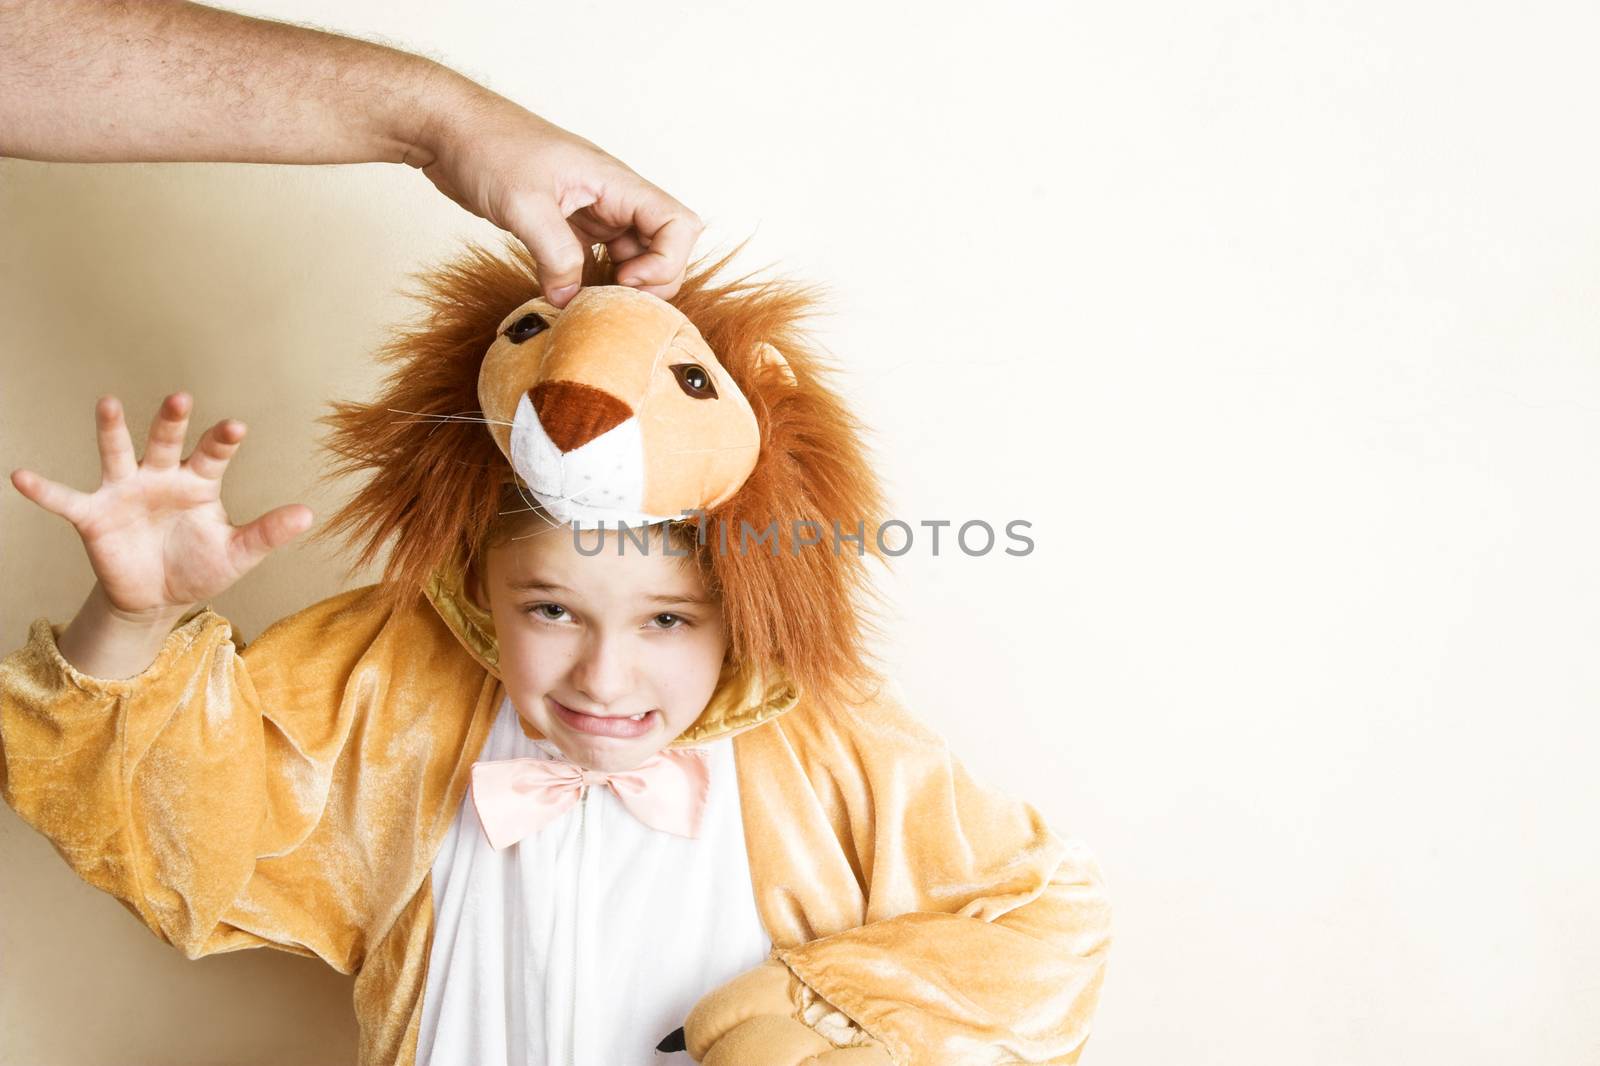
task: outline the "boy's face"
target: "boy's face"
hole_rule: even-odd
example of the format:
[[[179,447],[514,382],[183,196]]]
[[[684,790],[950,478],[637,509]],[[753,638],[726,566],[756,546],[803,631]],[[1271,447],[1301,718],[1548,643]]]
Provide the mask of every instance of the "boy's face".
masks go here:
[[[483,583],[498,639],[500,671],[515,709],[577,765],[602,771],[633,770],[693,725],[716,688],[727,645],[721,606],[708,598],[705,584],[693,560],[665,553],[662,527],[652,527],[647,551],[628,539],[618,555],[618,532],[585,531],[575,535],[570,527],[533,522],[508,541],[488,550]]]

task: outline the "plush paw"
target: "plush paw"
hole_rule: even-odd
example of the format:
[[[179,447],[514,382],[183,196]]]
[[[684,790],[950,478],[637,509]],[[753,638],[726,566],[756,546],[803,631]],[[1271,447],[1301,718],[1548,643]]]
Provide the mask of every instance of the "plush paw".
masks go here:
[[[874,1043],[839,1049],[798,1019],[775,1015],[759,1015],[737,1025],[711,1046],[701,1066],[893,1066],[882,1046]]]
[[[819,1061],[820,1057],[835,1050],[828,1040],[795,1018],[776,1014],[756,1015],[736,1025],[711,1045],[701,1062],[706,1066],[804,1066]]]
[[[891,1059],[875,1040],[851,1047],[839,1047],[800,1019],[803,985],[779,959],[769,959],[706,995],[691,1011],[684,1027],[686,1049],[692,1058],[706,1066],[892,1066]]]
[[[698,1062],[704,1062],[707,1052],[740,1024],[760,1016],[794,1017],[799,1007],[798,980],[784,963],[774,958],[769,958],[753,969],[741,974],[704,996],[691,1011],[684,1025],[686,1050]]]
[[[874,1041],[858,1046],[832,1049],[811,1060],[807,1060],[804,1066],[893,1066],[892,1060],[882,1046]]]

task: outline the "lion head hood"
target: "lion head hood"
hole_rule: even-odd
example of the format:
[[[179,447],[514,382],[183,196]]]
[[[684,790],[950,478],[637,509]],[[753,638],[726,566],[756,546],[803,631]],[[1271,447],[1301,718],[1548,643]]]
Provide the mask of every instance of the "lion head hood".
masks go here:
[[[507,485],[532,494],[552,513],[585,529],[604,523],[685,520],[701,524],[701,558],[728,625],[729,650],[718,686],[703,714],[676,743],[698,742],[752,726],[790,708],[803,695],[826,709],[859,699],[878,684],[867,650],[878,603],[865,559],[883,557],[872,536],[882,517],[882,491],[860,425],[828,382],[833,370],[806,338],[800,322],[814,311],[814,291],[788,281],[717,280],[738,249],[711,263],[697,262],[671,301],[616,285],[603,248],[596,248],[579,295],[560,310],[542,299],[533,259],[518,245],[496,252],[475,246],[419,277],[423,316],[396,331],[379,356],[393,368],[374,401],[336,403],[327,421],[335,474],[366,474],[366,480],[322,532],[350,538],[362,566],[388,551],[381,588],[397,601],[425,595],[470,654],[498,676],[498,652],[491,617],[463,592],[463,574],[482,550]],[[744,550],[730,549],[745,528],[771,536]]]

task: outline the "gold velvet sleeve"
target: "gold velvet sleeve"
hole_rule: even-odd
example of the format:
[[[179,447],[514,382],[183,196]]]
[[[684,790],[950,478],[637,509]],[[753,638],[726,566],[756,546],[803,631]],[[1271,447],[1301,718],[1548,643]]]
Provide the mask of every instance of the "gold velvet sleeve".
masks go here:
[[[779,949],[775,954],[821,997],[886,1046],[897,1066],[1077,1062],[1098,1001],[1111,935],[1110,907],[1099,865],[1082,844],[1056,837],[1033,807],[974,781],[937,736],[885,694],[836,726],[794,715],[789,743],[806,772],[864,894],[862,924]]]
[[[418,841],[412,767],[393,750],[423,751],[431,739],[424,729],[411,741],[385,733],[369,712],[405,676],[393,664],[409,652],[426,661],[428,641],[410,641],[365,589],[312,606],[272,627],[242,652],[225,618],[205,609],[170,634],[153,665],[135,678],[108,682],[83,675],[61,657],[51,625],[36,621],[26,645],[0,663],[0,793],[23,819],[49,838],[77,874],[118,899],[158,936],[192,957],[266,945],[323,959],[344,973],[356,971],[372,933],[384,930],[415,889],[416,864],[404,841]],[[466,696],[476,695],[483,672],[460,654]],[[387,796],[399,813],[375,817],[372,795]],[[385,753],[384,760],[361,759],[373,747]]]

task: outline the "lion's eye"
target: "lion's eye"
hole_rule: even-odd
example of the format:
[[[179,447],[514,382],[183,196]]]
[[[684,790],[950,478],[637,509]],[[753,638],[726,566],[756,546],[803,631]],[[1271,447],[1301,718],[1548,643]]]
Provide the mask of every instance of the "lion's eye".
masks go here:
[[[708,372],[698,364],[690,363],[671,364],[671,366],[679,385],[686,394],[694,398],[717,398],[717,393]]]
[[[515,344],[520,344],[549,328],[549,325],[542,316],[536,313],[529,313],[519,318],[506,329],[504,335]]]

